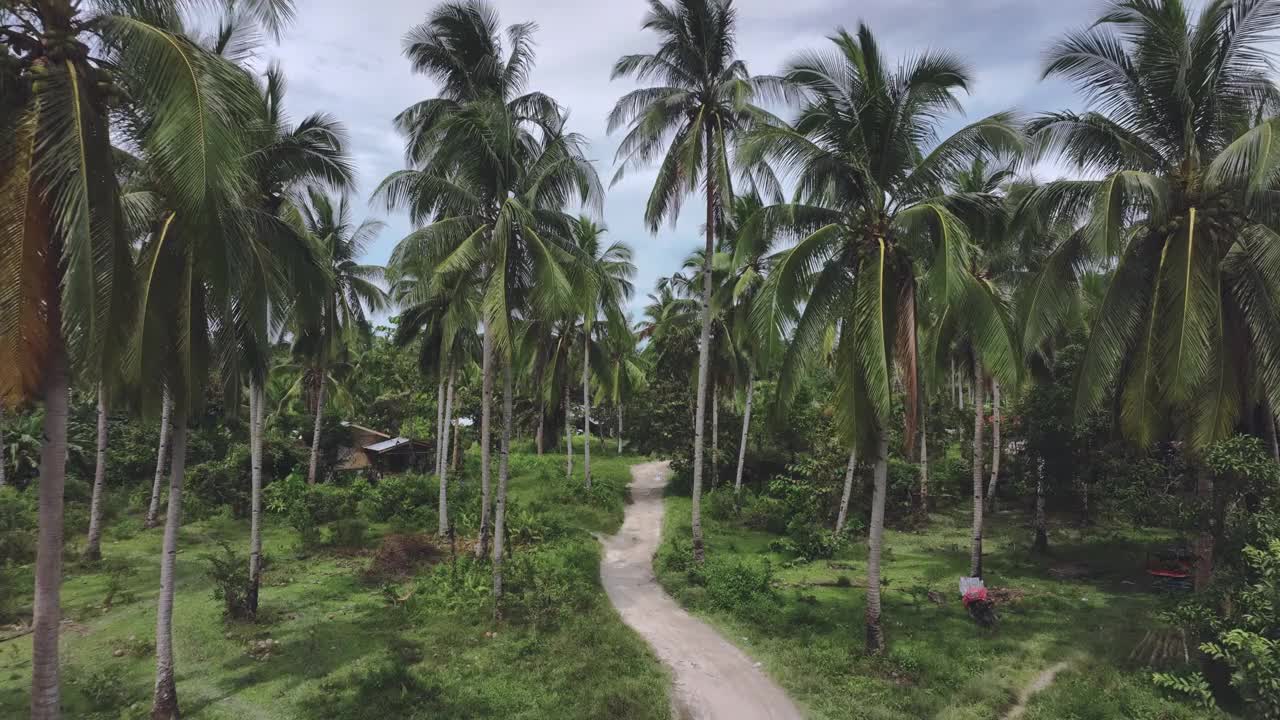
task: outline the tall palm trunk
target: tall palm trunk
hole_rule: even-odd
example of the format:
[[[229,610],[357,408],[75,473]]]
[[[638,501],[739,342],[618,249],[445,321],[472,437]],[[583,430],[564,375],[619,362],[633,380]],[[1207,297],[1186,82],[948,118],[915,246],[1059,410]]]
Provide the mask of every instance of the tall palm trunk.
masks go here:
[[[734,492],[736,497],[740,495],[744,470],[746,451],[752,411],[754,383],[754,373],[749,371],[746,393],[741,438],[735,477]]]
[[[539,401],[539,407],[538,422],[536,432],[536,452],[538,456],[544,455],[545,449],[545,427],[546,405],[545,398]]]
[[[459,470],[461,463],[461,453],[460,439],[461,431],[458,417],[454,417],[452,423],[453,445],[453,449],[451,457],[452,465],[452,469],[455,473]],[[462,479],[459,478],[459,483],[461,487]]]
[[[982,577],[983,539],[983,486],[984,424],[982,385],[982,364],[975,356],[974,363],[973,403],[974,409],[973,460],[972,481],[973,485],[972,537],[970,577]]]
[[[929,473],[928,434],[922,417],[921,422],[920,467],[919,504],[918,510],[921,520],[927,521],[929,510]]]
[[[441,450],[444,454],[439,465],[439,472],[438,532],[441,537],[447,536],[449,524],[448,520],[447,481],[449,457],[448,457],[454,394],[455,370],[451,367],[449,372],[444,413],[443,417],[445,423],[442,428],[442,437]]]
[[[157,619],[155,644],[156,662],[156,675],[151,720],[176,720],[179,716],[174,667],[172,626],[176,576],[176,558],[179,526],[181,521],[181,494],[184,477],[187,434],[185,410],[180,410],[174,420],[173,451],[170,473],[170,482],[161,560],[161,584],[157,607]]]
[[[108,427],[108,405],[105,386],[101,381],[98,386],[98,401],[95,472],[91,500],[88,535],[85,549],[82,556],[85,561],[96,561],[101,558],[102,508],[107,459]]]
[[[154,528],[157,523],[159,501],[166,461],[169,449],[173,403],[172,398],[167,388],[163,390],[162,409],[162,415],[160,423],[157,459],[152,491],[145,522],[145,528]]]
[[[315,412],[311,453],[308,476],[308,483],[314,485],[317,481],[318,465],[324,403],[326,386],[324,369],[320,368],[317,374],[319,378],[316,395]]]
[[[719,401],[719,390],[718,386],[713,385],[711,390],[712,400],[711,462],[711,470],[710,485],[712,490],[716,487],[719,478],[718,467],[719,451],[718,453]]]
[[[491,490],[490,486],[491,478],[491,412],[493,389],[493,344],[490,324],[486,314],[482,322],[482,398],[480,439],[481,469],[481,487],[482,501],[479,542],[476,549],[477,557],[482,559],[488,551],[489,547]]]
[[[885,646],[884,634],[881,623],[881,559],[883,547],[884,517],[887,490],[888,438],[880,431],[877,443],[877,451],[873,475],[873,493],[869,535],[869,550],[867,570],[866,637],[866,648],[868,653],[879,654]]]
[[[55,720],[60,717],[60,679],[59,666],[60,596],[63,544],[63,504],[67,447],[66,440],[69,384],[64,346],[61,341],[60,307],[55,295],[47,319],[52,345],[47,364],[43,399],[45,411],[39,475],[37,556],[35,572],[32,665],[31,720]]]
[[[569,390],[566,382],[563,399],[565,422],[566,460],[566,478],[571,480],[573,469],[573,443],[571,427]]]
[[[589,336],[584,332],[584,351],[582,377],[583,411],[583,422],[585,442],[584,449],[584,472],[586,489],[590,490],[592,482],[591,471],[591,452],[592,438],[590,422],[591,416],[591,405],[589,391],[589,352],[590,345]]]
[[[856,444],[850,451],[844,482],[841,501],[839,506],[835,529],[836,534],[841,533],[845,527],[857,461],[856,458]]]
[[[701,323],[696,407],[694,426],[695,430],[693,468],[691,514],[692,549],[695,562],[701,565],[705,556],[701,512],[704,428],[708,390],[709,351],[711,328],[712,262],[714,251],[716,191],[711,128],[708,124],[706,134],[706,211],[705,242],[703,264],[703,290],[701,300]]]
[[[446,384],[445,375],[441,371],[437,391],[437,410],[435,432],[435,473],[438,477],[442,471],[444,452],[444,447],[447,442],[444,426],[445,420],[445,388]]]
[[[990,478],[986,500],[988,512],[996,512],[996,493],[1002,452],[1001,443],[1001,430],[1002,426],[1001,407],[1001,395],[999,381],[993,378],[992,383],[992,404],[993,414],[992,437],[992,464]]]
[[[7,483],[7,476],[5,464],[4,421],[4,414],[3,407],[0,407],[0,488],[5,487]]]
[[[623,449],[623,406],[621,402],[619,402],[616,407],[617,419],[617,454],[621,456]],[[0,481],[4,480],[2,474],[0,474]]]
[[[262,532],[262,494],[264,414],[264,393],[261,381],[251,377],[249,393],[250,407],[251,476],[251,521],[250,534],[248,606],[251,613],[256,615],[261,581]]]
[[[1035,535],[1033,543],[1033,550],[1039,553],[1047,552],[1048,548],[1045,488],[1044,483],[1044,457],[1036,456],[1036,485],[1035,516],[1034,523]]]
[[[509,473],[509,461],[513,414],[513,385],[511,364],[509,360],[503,366],[503,423],[500,450],[498,484],[496,496],[495,523],[493,549],[493,574],[494,610],[495,620],[501,619],[501,608],[503,592],[503,561],[505,534],[505,515]]]
[[[1263,408],[1265,415],[1266,430],[1270,449],[1274,460],[1280,463],[1280,437],[1278,437],[1275,415],[1268,404],[1264,403]],[[3,486],[3,472],[0,468],[0,486]],[[0,464],[2,464],[2,456],[0,456]]]

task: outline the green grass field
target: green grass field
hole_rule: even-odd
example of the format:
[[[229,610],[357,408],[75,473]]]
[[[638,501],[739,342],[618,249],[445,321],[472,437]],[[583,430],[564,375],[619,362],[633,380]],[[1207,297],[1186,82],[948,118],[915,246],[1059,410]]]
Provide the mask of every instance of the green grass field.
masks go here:
[[[744,528],[734,520],[705,518],[708,567],[701,582],[657,562],[659,577],[670,593],[756,657],[816,720],[988,720],[1001,717],[1015,705],[1018,693],[1042,671],[1064,660],[1070,665],[1047,690],[1032,697],[1025,720],[1188,720],[1222,716],[1164,696],[1148,681],[1149,671],[1129,663],[1129,655],[1151,625],[1150,614],[1162,606],[1143,573],[1144,543],[1161,541],[1159,533],[1093,527],[1087,534],[1059,529],[1051,535],[1054,556],[1040,561],[1027,552],[1030,536],[1024,517],[1002,513],[989,524],[986,546],[986,580],[989,587],[1012,588],[1026,595],[1000,606],[997,630],[981,630],[970,620],[959,602],[958,578],[969,571],[968,515],[936,514],[926,532],[887,531],[885,540],[883,610],[889,650],[882,659],[864,656],[865,543],[859,541],[830,560],[798,562],[788,553],[771,549],[777,536]],[[774,572],[774,592],[738,606],[718,600],[746,583],[735,569],[741,562],[758,570],[766,561]],[[688,541],[689,498],[669,496],[661,558]],[[1048,569],[1087,558],[1091,577],[1086,580],[1056,580]],[[928,599],[930,589],[941,595],[942,606]]]
[[[263,546],[272,560],[262,593],[263,619],[257,624],[224,622],[201,555],[216,550],[218,541],[247,546],[247,523],[223,518],[193,523],[182,528],[174,628],[179,700],[185,717],[203,720],[282,720],[294,718],[653,718],[668,718],[668,676],[640,639],[622,624],[598,585],[599,546],[591,532],[614,533],[623,516],[622,492],[607,495],[615,501],[588,505],[567,503],[546,478],[563,472],[563,457],[513,456],[512,502],[529,518],[564,529],[555,539],[539,543],[565,561],[550,574],[556,582],[583,589],[584,598],[550,622],[493,622],[487,610],[468,604],[432,607],[411,599],[400,606],[387,600],[382,584],[363,581],[369,551],[317,551],[305,558],[297,556],[295,534],[269,518]],[[67,623],[61,638],[66,717],[141,718],[149,712],[154,663],[148,644],[154,636],[160,530],[123,537],[109,532],[102,553],[137,570],[122,586],[126,601],[103,610],[109,575],[70,568],[62,595]],[[0,643],[0,718],[25,716],[30,678],[30,636]],[[594,458],[594,474],[615,490],[628,482],[631,459],[608,455]],[[279,643],[264,660],[250,656],[251,643],[268,638]],[[425,594],[430,590],[424,580],[396,583],[390,592]],[[368,547],[375,548],[386,526],[373,526]]]

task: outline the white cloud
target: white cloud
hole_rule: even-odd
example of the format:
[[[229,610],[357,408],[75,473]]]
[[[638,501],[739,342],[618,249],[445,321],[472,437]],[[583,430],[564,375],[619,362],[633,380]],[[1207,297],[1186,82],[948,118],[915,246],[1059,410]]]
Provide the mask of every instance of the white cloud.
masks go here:
[[[787,59],[803,48],[821,48],[839,25],[851,29],[865,19],[878,35],[885,56],[895,58],[927,48],[952,50],[974,67],[978,85],[967,103],[970,118],[1012,106],[1031,111],[1073,104],[1061,84],[1038,84],[1040,55],[1045,45],[1065,28],[1084,24],[1097,10],[1089,3],[1055,0],[865,0],[856,3],[834,0],[739,0],[739,52],[754,73],[777,73]],[[295,118],[318,110],[333,113],[348,126],[360,174],[360,194],[367,199],[381,177],[402,166],[402,143],[390,125],[395,114],[415,101],[432,96],[432,82],[411,72],[401,53],[402,34],[423,19],[431,3],[403,0],[311,0],[300,4],[299,18],[279,46],[263,53],[280,61],[289,80],[288,106]],[[622,54],[651,49],[654,38],[639,29],[647,4],[639,0],[502,0],[495,3],[503,23],[537,21],[538,63],[530,84],[554,96],[571,110],[571,128],[591,138],[591,152],[606,183],[612,176],[617,136],[607,136],[605,117],[617,97],[633,87],[628,81],[610,82],[612,63]],[[665,226],[652,236],[641,219],[652,173],[637,171],[613,188],[606,199],[605,218],[613,236],[635,246],[639,271],[636,287],[641,300],[658,276],[673,272],[699,241],[699,201],[689,198],[676,229]],[[393,215],[371,252],[370,262],[385,262],[396,241],[410,230],[406,217]],[[386,215],[377,207],[370,214]]]

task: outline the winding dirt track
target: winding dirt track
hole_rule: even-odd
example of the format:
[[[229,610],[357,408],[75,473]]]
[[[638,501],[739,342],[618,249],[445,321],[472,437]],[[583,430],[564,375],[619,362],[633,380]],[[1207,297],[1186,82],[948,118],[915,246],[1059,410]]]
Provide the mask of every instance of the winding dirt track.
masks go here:
[[[610,599],[626,623],[638,632],[653,648],[660,659],[672,669],[674,675],[673,704],[678,718],[693,720],[799,720],[803,715],[785,694],[749,657],[703,622],[690,616],[665,594],[653,574],[652,559],[660,540],[664,508],[663,493],[669,466],[665,462],[633,466],[630,489],[633,501],[626,511],[624,524],[618,534],[604,541],[605,551],[601,569],[603,584]]]

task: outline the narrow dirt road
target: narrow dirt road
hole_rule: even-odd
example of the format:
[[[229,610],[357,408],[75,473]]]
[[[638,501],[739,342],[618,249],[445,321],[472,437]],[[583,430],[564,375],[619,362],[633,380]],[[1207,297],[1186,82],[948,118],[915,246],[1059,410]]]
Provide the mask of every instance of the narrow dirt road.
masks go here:
[[[659,658],[672,669],[674,676],[673,702],[678,718],[692,720],[798,720],[803,716],[778,685],[765,675],[749,657],[703,622],[690,616],[665,594],[653,574],[652,559],[660,540],[664,510],[663,489],[669,472],[667,463],[649,463],[631,467],[633,480],[630,486],[633,503],[627,507],[624,524],[618,534],[606,540],[601,578],[609,598],[627,624],[636,630],[654,649]]]

